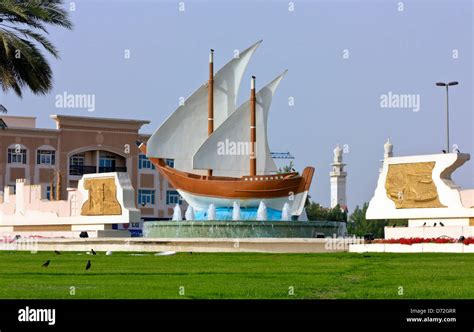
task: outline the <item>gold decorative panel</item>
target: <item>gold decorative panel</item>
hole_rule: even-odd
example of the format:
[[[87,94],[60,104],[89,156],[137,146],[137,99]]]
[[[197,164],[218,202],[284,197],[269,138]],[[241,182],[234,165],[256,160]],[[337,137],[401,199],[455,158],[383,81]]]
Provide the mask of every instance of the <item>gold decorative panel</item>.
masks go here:
[[[89,198],[83,205],[81,211],[81,215],[86,216],[118,215],[122,215],[122,210],[115,193],[117,192],[114,178],[92,178],[84,180],[84,189],[89,190]]]
[[[387,195],[395,204],[397,209],[410,208],[439,208],[444,206],[440,203],[436,186],[433,181],[432,176],[432,171],[436,162],[419,162],[417,163],[391,164],[389,167],[385,185]]]

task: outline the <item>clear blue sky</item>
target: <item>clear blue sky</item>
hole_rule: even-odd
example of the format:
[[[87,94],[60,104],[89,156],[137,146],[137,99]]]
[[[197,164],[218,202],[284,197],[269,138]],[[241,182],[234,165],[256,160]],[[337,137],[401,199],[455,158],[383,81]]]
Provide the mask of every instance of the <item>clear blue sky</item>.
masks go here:
[[[274,99],[269,122],[269,141],[273,151],[290,151],[296,158],[296,168],[300,170],[307,165],[316,166],[316,176],[311,192],[313,200],[329,206],[329,170],[335,143],[348,144],[349,152],[344,155],[348,173],[348,200],[350,209],[370,199],[375,188],[385,140],[390,137],[395,146],[395,155],[439,153],[445,146],[445,92],[433,85],[436,81],[458,80],[461,84],[451,90],[451,142],[457,144],[464,152],[474,153],[473,80],[473,6],[471,0],[405,0],[403,11],[399,11],[399,1],[294,1],[294,11],[289,11],[288,1],[184,1],[185,11],[179,12],[179,1],[149,1],[78,0],[71,16],[75,26],[74,30],[51,29],[51,38],[61,52],[61,60],[51,59],[55,83],[53,92],[46,96],[34,96],[26,92],[22,100],[11,93],[0,96],[0,103],[4,104],[12,115],[36,115],[40,127],[53,127],[48,115],[56,113],[91,116],[148,119],[153,122],[143,130],[150,134],[175,109],[181,96],[188,96],[206,80],[209,47],[216,49],[216,68],[220,67],[232,57],[234,49],[243,49],[259,39],[264,40],[249,66],[246,76],[256,75],[260,84],[268,82],[285,68],[289,70]],[[55,109],[55,95],[65,92],[77,94],[87,93],[96,95],[96,111],[91,113],[84,109]],[[408,109],[384,109],[379,106],[380,95],[390,92],[402,94],[420,94],[422,107],[418,113]],[[474,160],[456,172],[454,178],[461,186],[474,188]],[[241,88],[239,101],[246,99],[249,83],[245,78]],[[123,59],[126,48],[130,50],[131,59]],[[288,106],[288,97],[294,97],[295,106]],[[453,59],[453,49],[458,49],[459,58]],[[344,50],[349,50],[349,59],[343,59]]]

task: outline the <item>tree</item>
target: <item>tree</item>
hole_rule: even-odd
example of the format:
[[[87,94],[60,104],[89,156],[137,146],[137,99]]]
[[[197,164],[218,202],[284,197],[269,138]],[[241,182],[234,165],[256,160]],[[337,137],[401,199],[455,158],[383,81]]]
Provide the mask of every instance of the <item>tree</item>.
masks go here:
[[[390,220],[366,220],[366,214],[368,207],[369,203],[365,203],[360,209],[358,205],[350,216],[347,225],[348,233],[361,237],[368,233],[372,233],[375,238],[384,238],[384,227],[396,225],[397,226],[406,226],[408,221],[404,219]]]
[[[294,162],[292,161],[291,160],[289,164],[284,166],[283,168],[279,168],[278,173],[280,173],[280,174],[296,172],[296,170],[294,168]]]
[[[40,48],[44,49],[55,58],[59,58],[59,54],[56,48],[44,35],[49,33],[45,26],[50,25],[60,26],[71,30],[73,25],[69,19],[67,11],[62,8],[63,0],[0,0],[0,85],[4,91],[13,90],[18,96],[22,97],[22,90],[26,85],[34,94],[46,94],[52,89],[52,71]]]
[[[322,206],[318,203],[312,202],[311,201],[305,205],[307,214],[308,220],[333,221],[347,221],[347,213],[343,210],[338,205],[333,208],[326,208]]]

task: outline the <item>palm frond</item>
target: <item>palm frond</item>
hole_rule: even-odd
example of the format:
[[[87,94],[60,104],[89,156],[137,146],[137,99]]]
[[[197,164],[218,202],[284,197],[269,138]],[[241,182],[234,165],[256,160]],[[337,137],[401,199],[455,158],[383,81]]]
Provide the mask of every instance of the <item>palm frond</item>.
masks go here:
[[[59,53],[55,46],[45,36],[48,32],[46,28],[49,25],[55,25],[71,29],[73,25],[66,10],[62,8],[64,0],[0,0],[0,86],[3,91],[13,90],[21,98],[23,87],[29,87],[34,94],[46,94],[51,90],[53,81],[52,72],[48,62],[39,48],[42,48],[55,57],[59,59]]]

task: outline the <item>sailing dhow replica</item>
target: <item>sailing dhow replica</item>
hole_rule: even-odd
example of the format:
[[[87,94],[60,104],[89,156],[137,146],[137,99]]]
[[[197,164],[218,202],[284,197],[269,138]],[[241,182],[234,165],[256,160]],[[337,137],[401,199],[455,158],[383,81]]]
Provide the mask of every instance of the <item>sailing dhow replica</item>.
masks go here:
[[[296,217],[302,214],[314,172],[314,167],[306,167],[301,176],[297,172],[279,173],[270,153],[267,137],[267,120],[272,98],[286,71],[269,83],[256,93],[254,76],[252,75],[250,99],[236,109],[236,101],[242,77],[251,57],[262,41],[259,41],[234,58],[214,74],[214,55],[212,49],[209,58],[209,80],[188,98],[155,132],[146,143],[136,142],[140,149],[190,206],[197,211],[206,211],[211,204],[218,208],[230,208],[237,203],[243,208],[257,208],[262,201],[270,209],[281,211],[287,202],[291,215]],[[174,159],[174,167],[169,167],[164,159]]]

